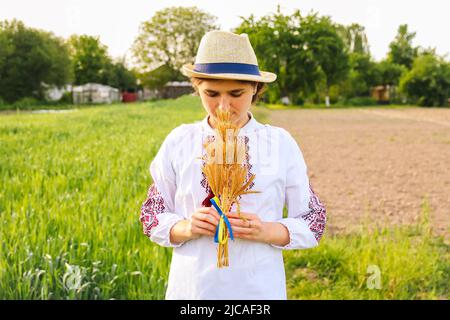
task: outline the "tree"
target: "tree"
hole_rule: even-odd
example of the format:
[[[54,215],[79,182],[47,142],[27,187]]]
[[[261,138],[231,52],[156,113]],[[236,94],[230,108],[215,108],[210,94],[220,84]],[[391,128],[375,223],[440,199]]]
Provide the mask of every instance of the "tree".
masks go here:
[[[17,20],[0,22],[0,96],[5,100],[10,103],[26,97],[33,97],[39,99],[44,99],[45,85],[54,85],[60,87],[66,84],[71,78],[70,61],[67,48],[63,40],[55,36],[51,33],[27,27],[21,22]]]
[[[408,25],[404,24],[399,26],[397,34],[394,40],[389,45],[390,50],[388,53],[388,60],[393,63],[405,66],[406,68],[410,69],[412,65],[413,60],[417,57],[418,51],[418,47],[413,47],[412,42],[416,35],[416,32],[408,32]]]
[[[127,69],[125,61],[125,57],[124,57],[117,60],[116,62],[108,64],[106,68],[107,72],[107,84],[111,86],[119,89],[122,91],[129,90],[135,90],[137,85],[136,80],[136,75],[134,71]]]
[[[346,98],[369,96],[372,86],[379,84],[380,78],[376,63],[372,61],[371,57],[368,54],[354,52],[349,54],[349,60],[350,70],[347,78],[341,84],[341,89]]]
[[[195,7],[170,7],[159,11],[148,21],[143,22],[140,27],[139,36],[135,39],[132,50],[136,63],[142,71],[144,83],[150,71],[154,70],[163,65],[170,69],[171,80],[180,80],[185,78],[180,71],[183,64],[193,62],[197,51],[199,42],[205,33],[219,28],[215,24],[216,17],[202,11]]]
[[[237,33],[247,33],[256,53],[260,67],[278,74],[277,80],[273,86],[269,87],[269,91],[276,91],[272,98],[279,98],[288,96],[293,103],[301,103],[305,97],[316,91],[321,80],[325,83],[326,100],[329,105],[329,86],[339,83],[346,75],[348,71],[348,58],[343,40],[338,34],[336,25],[332,23],[329,17],[319,17],[315,12],[303,17],[298,9],[290,16],[282,15],[279,5],[277,12],[263,17],[257,22],[252,14],[248,19],[241,17],[242,21],[240,26],[233,31]]]
[[[405,73],[400,80],[400,90],[406,94],[412,100],[422,106],[446,106],[448,102],[447,101],[450,94],[450,63],[446,61],[442,58],[432,54],[425,54],[418,57],[413,61],[412,69]]]
[[[383,60],[376,65],[376,71],[378,75],[378,84],[385,86],[389,85],[393,86],[397,86],[399,84],[399,80],[402,74],[406,71],[406,67],[402,65],[394,63],[389,60]]]
[[[101,43],[98,37],[96,37],[85,35],[72,35],[68,40],[74,76],[74,84],[79,85],[92,82],[106,84],[108,84],[111,76],[111,70],[112,62],[110,57],[108,56],[107,47]]]
[[[365,27],[356,23],[354,23],[349,26],[337,25],[337,30],[339,35],[340,35],[344,42],[347,52],[352,53],[357,53],[363,55],[370,55],[370,51],[367,36],[365,31]]]
[[[342,38],[339,36],[336,25],[334,25],[329,17],[318,17],[317,13],[306,16],[301,22],[301,31],[305,39],[305,45],[312,53],[313,59],[323,73],[325,85],[326,105],[329,106],[329,89],[332,85],[337,84],[341,81],[346,78],[349,68],[349,59]]]
[[[177,79],[178,75],[176,71],[166,64],[164,64],[153,70],[149,72],[140,74],[140,78],[143,85],[149,88],[155,89],[163,87],[166,83],[174,79]]]
[[[292,15],[288,16],[283,15],[280,11],[280,7],[278,6],[277,12],[273,14],[265,16],[258,20],[252,15],[248,18],[240,17],[243,22],[232,32],[239,33],[247,33],[257,56],[260,69],[270,71],[277,74],[277,81],[268,88],[269,102],[274,102],[283,97],[288,97],[291,102],[295,104],[301,104],[307,94],[315,91],[317,82],[320,76],[320,72],[313,60],[312,53],[305,45],[305,40],[300,29],[302,16],[299,10],[295,11]]]
[[[6,57],[10,55],[13,49],[13,48],[12,44],[8,41],[8,38],[6,32],[2,32],[2,30],[0,30],[0,69],[1,71],[6,61]]]

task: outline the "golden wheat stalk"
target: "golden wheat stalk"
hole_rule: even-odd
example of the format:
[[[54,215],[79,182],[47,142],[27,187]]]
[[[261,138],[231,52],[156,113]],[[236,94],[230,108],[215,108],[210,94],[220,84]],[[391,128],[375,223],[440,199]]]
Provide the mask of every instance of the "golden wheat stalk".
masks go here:
[[[246,194],[259,193],[259,191],[249,191],[248,188],[255,178],[255,174],[251,174],[247,182],[248,171],[243,162],[245,154],[245,144],[238,139],[239,127],[231,123],[231,113],[227,110],[220,109],[216,111],[217,119],[215,131],[216,135],[216,139],[204,145],[206,152],[202,159],[205,161],[202,170],[214,195],[220,199],[220,208],[226,216],[235,202],[239,217],[246,221],[246,220],[241,214],[239,201],[239,197]],[[228,230],[224,230],[226,236],[224,243],[219,242],[217,251],[218,255],[217,266],[220,268],[229,265],[228,254]],[[220,224],[225,228],[224,224]]]

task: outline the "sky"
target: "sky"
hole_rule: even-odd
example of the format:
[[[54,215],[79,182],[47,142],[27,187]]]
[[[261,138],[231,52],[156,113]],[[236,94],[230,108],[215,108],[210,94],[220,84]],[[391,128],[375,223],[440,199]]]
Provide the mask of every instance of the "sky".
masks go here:
[[[413,44],[425,47],[434,47],[439,55],[450,54],[450,43],[449,39],[450,25],[450,1],[446,0],[300,0],[231,0],[223,1],[199,0],[195,1],[185,0],[128,0],[127,2],[110,0],[0,0],[0,20],[10,20],[14,18],[21,20],[28,26],[51,31],[55,34],[66,38],[72,34],[86,34],[100,37],[101,42],[107,46],[112,57],[126,56],[128,61],[131,56],[130,49],[134,40],[138,34],[140,24],[144,21],[150,20],[156,11],[173,6],[195,6],[217,17],[217,23],[221,30],[229,30],[239,25],[241,20],[239,16],[249,17],[252,13],[256,18],[275,12],[278,4],[283,14],[290,14],[299,8],[303,14],[312,10],[322,15],[330,15],[333,21],[343,24],[359,23],[365,27],[372,55],[376,61],[384,58],[400,24],[409,24],[409,30],[417,33]]]

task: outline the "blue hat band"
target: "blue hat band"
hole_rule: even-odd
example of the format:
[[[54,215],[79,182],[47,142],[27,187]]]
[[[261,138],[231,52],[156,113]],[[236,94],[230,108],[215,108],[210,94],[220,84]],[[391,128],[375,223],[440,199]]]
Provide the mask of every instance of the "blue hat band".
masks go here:
[[[224,73],[232,73],[237,74],[252,75],[261,76],[259,69],[257,65],[238,63],[204,63],[202,64],[195,64],[194,72],[198,72],[211,74]]]

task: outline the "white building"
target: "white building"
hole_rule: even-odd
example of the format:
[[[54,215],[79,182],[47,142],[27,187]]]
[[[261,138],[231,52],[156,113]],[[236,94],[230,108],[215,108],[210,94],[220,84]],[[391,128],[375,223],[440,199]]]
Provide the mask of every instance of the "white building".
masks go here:
[[[119,90],[115,88],[105,85],[94,83],[89,83],[82,85],[73,87],[73,104],[98,103],[113,103],[121,101],[121,94]]]

